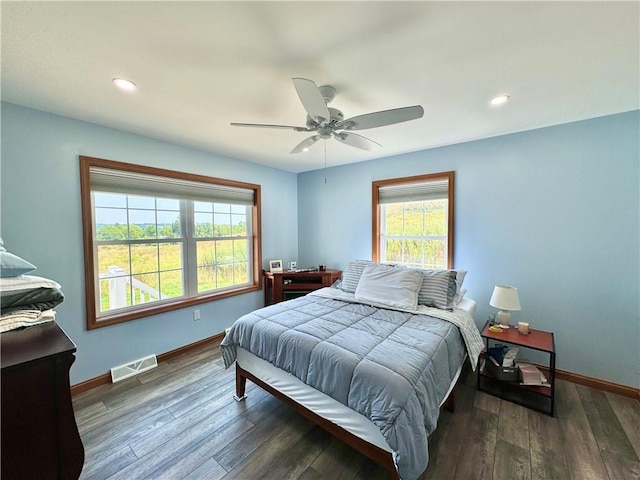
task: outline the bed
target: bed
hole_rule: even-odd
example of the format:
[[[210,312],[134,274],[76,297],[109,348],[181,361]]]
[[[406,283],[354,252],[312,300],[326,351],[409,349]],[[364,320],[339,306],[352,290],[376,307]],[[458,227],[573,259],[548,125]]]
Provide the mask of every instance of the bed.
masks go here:
[[[355,269],[351,262],[346,268],[340,285],[320,289],[305,296],[260,309],[243,316],[234,323],[220,346],[226,367],[236,364],[236,399],[243,399],[247,378],[290,404],[303,414],[365,455],[387,468],[395,478],[410,480],[420,477],[428,462],[427,436],[435,429],[441,407],[450,395],[467,357],[474,367],[483,345],[473,318],[476,302],[465,298],[454,300],[461,283],[455,286],[456,272],[450,271],[427,278],[425,271],[361,262]],[[439,299],[429,302],[423,294],[428,290]],[[447,307],[426,306],[425,302]]]

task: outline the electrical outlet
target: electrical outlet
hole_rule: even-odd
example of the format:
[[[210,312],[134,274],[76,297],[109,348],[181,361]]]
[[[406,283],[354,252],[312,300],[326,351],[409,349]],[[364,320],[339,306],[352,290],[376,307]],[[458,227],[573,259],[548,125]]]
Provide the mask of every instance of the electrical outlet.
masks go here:
[[[193,320],[196,321],[200,319],[200,311],[201,310],[197,309],[193,311]]]

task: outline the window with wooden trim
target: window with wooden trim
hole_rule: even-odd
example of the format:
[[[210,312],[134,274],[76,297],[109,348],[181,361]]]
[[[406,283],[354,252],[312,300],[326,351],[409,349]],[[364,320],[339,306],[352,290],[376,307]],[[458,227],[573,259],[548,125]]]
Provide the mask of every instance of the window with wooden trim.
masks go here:
[[[440,269],[453,268],[454,222],[454,171],[377,181],[372,182],[373,232],[373,261],[397,264],[428,269]]]
[[[247,183],[81,156],[80,163],[84,239],[87,327],[92,329],[261,289],[261,274],[260,186]]]

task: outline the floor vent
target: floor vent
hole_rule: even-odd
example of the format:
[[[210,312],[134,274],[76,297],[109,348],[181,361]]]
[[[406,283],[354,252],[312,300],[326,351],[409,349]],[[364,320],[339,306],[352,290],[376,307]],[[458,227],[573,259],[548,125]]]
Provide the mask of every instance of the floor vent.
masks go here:
[[[157,359],[155,355],[151,355],[127,364],[111,368],[111,372],[112,382],[114,383],[157,367]]]

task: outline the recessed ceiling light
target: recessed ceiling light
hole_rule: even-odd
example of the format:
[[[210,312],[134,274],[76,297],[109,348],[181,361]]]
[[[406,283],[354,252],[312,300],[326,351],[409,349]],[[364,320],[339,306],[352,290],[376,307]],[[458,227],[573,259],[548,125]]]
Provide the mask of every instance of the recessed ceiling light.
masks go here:
[[[510,100],[510,96],[506,94],[502,94],[494,97],[489,102],[491,106],[498,106],[502,105],[506,103]]]
[[[118,88],[124,91],[129,91],[127,92],[135,91],[137,87],[136,84],[129,80],[124,79],[120,78],[114,78],[112,81]]]

